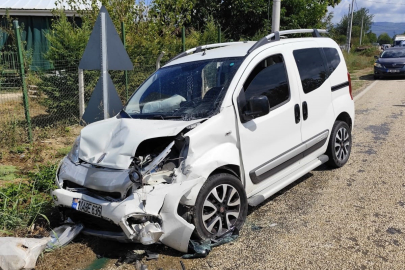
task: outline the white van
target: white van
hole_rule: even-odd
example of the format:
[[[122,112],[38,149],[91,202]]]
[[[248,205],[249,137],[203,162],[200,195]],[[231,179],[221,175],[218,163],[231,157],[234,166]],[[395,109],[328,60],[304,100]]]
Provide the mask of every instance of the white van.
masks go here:
[[[319,36],[324,30],[301,30],[275,32],[256,42],[238,42],[215,44],[194,48],[180,54],[154,73],[140,86],[117,116],[85,126],[76,140],[69,155],[62,160],[56,176],[57,189],[52,192],[54,200],[64,216],[85,223],[85,233],[118,240],[150,244],[159,242],[186,253],[191,236],[201,239],[214,238],[234,228],[241,228],[246,218],[248,205],[256,206],[286,186],[325,162],[334,167],[342,167],[349,159],[352,142],[351,133],[354,121],[354,107],[350,79],[341,50],[332,39]],[[313,38],[280,39],[281,35],[312,32]]]

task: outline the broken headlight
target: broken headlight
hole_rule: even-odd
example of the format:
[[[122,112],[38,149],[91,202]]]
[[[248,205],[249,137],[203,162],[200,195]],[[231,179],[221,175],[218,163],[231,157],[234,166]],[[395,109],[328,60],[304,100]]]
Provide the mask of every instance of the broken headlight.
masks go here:
[[[79,158],[80,140],[80,134],[76,139],[73,145],[71,150],[68,155],[68,157],[73,163],[77,163],[79,162]]]

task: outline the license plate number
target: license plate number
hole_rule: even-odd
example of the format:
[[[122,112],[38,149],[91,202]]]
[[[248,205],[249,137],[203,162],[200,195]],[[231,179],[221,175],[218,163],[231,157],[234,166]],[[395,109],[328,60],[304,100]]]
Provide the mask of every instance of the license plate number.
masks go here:
[[[388,69],[388,72],[391,73],[396,73],[400,71],[398,70],[392,69]]]
[[[95,204],[82,199],[74,198],[72,202],[72,208],[85,213],[99,217],[101,217],[102,207],[101,205]]]

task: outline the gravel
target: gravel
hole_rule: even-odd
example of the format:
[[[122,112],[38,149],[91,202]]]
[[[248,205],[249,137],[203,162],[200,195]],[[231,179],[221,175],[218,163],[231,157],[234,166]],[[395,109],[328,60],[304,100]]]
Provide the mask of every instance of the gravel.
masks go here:
[[[184,261],[186,269],[318,269],[404,269],[405,257],[405,132],[405,123],[403,114],[405,107],[405,81],[379,81],[368,93],[356,101],[356,114],[352,153],[348,163],[343,168],[332,170],[323,166],[309,173],[259,206],[249,209],[248,217],[239,239],[232,243],[214,248],[207,258]],[[180,269],[177,263],[180,257],[166,256],[152,265],[148,265],[150,269]]]

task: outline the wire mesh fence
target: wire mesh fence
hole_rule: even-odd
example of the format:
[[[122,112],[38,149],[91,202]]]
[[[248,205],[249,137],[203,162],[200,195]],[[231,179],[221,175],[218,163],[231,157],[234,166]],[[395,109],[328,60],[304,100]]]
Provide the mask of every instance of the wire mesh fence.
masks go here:
[[[35,68],[26,63],[25,72],[25,77],[28,93],[28,105],[27,111],[30,117],[35,141],[40,135],[42,129],[54,126],[68,126],[80,123],[79,100],[79,86],[78,66],[81,59],[59,59],[51,61],[45,60],[48,68],[38,69],[38,62]],[[23,89],[17,53],[11,52],[0,52],[0,137],[9,136],[9,132],[19,133],[13,135],[18,140],[27,141],[26,131],[27,125],[26,113],[23,102]],[[144,80],[154,72],[156,67],[155,63],[157,56],[139,56],[133,61],[134,70],[128,71],[126,77],[124,71],[113,71],[109,72],[115,87],[124,105],[127,100]],[[83,74],[84,82],[84,98],[86,105],[89,101],[100,75],[100,70],[90,71],[85,70]]]

